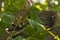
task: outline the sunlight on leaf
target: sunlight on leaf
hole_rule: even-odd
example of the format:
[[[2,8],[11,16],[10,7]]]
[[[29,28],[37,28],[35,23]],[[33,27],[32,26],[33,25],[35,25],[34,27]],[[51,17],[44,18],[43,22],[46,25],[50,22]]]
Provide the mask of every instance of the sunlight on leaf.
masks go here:
[[[43,10],[40,5],[35,5],[36,8],[42,11]]]

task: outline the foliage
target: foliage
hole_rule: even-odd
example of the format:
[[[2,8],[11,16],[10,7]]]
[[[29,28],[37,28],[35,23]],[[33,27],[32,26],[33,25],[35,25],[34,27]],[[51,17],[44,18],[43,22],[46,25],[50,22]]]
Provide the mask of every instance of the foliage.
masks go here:
[[[1,18],[0,25],[0,32],[1,30],[0,35],[3,34],[6,28],[10,26],[8,25],[12,25],[11,24],[14,20],[14,16],[10,13],[6,12],[8,13],[2,13],[0,14]]]
[[[29,10],[30,14],[30,18],[27,18],[28,21],[30,25],[27,25],[25,28],[24,32],[27,37],[28,38],[25,38],[20,35],[13,39],[13,38],[10,40],[24,40],[22,39],[29,40],[45,40],[45,37],[47,34],[46,35],[47,31],[41,26],[43,24],[43,21],[38,17],[39,14],[45,10],[50,10],[51,7],[51,10],[58,11],[60,10],[60,4],[59,6],[60,3],[60,1],[58,0],[59,3],[57,5],[55,4],[54,3],[54,2],[50,4],[51,1],[47,1],[47,0],[46,1],[44,4],[38,3],[31,6]],[[23,10],[26,5],[26,1],[28,0],[4,0],[4,4],[5,4],[3,8],[4,8],[4,12],[1,12],[0,15],[0,20],[1,18],[0,25],[0,36],[1,36],[5,33],[5,29],[8,28],[9,28],[9,27],[12,23],[12,21],[13,23],[15,19],[15,15],[14,14],[18,11]],[[42,24],[40,25],[37,24],[37,23]],[[52,1],[53,1],[54,0],[52,0]],[[52,7],[52,5],[53,5],[53,6]],[[43,26],[44,26],[45,25],[43,25]]]
[[[5,6],[4,5],[5,12],[13,12],[14,14],[14,12],[19,10],[24,9],[24,8],[26,1],[24,0],[6,0],[5,2],[4,0]],[[8,10],[8,8],[9,8],[9,9]]]

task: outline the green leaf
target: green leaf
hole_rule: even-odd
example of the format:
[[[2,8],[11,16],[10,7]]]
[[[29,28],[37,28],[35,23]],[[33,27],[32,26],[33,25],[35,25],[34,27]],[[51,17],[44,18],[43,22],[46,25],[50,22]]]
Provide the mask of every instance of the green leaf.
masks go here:
[[[33,35],[34,34],[36,34],[34,33],[38,31],[36,29],[31,27],[32,26],[29,26],[25,28],[27,29],[24,30],[24,32],[27,38],[28,37],[29,37]]]
[[[5,13],[1,13],[0,15],[1,17],[0,26],[0,36],[4,34],[5,33],[7,26],[8,28],[10,24],[11,25],[14,20],[14,17],[12,13],[7,13],[9,12]]]
[[[10,13],[3,13],[2,15],[1,13],[2,19],[1,18],[2,22],[2,23],[9,24],[9,25],[12,24],[13,20],[14,22],[14,16]]]
[[[32,27],[32,28],[36,28],[39,32],[43,32],[46,31],[42,28],[45,26],[41,26],[43,25],[39,23],[38,25],[38,22],[36,22],[33,20],[28,19],[29,22]],[[39,24],[40,24],[40,25],[39,26]]]
[[[30,25],[26,27],[26,30],[25,28],[24,32],[27,38],[25,39],[28,40],[44,40],[46,35],[46,31],[44,30],[42,26],[38,25],[36,22],[31,22],[33,21],[29,20]]]
[[[35,7],[33,5],[30,9],[30,13],[31,19],[39,23],[43,23],[43,21],[37,16],[42,12]]]
[[[31,20],[29,20],[29,22],[32,27],[33,28],[37,29],[35,31],[35,33],[32,29],[33,33],[30,37],[32,37],[28,39],[33,40],[44,40],[46,35],[46,32],[41,25],[38,25],[37,22],[34,21],[34,22]],[[30,28],[30,30],[31,30],[31,29]],[[32,32],[31,31],[31,33],[32,33]]]

